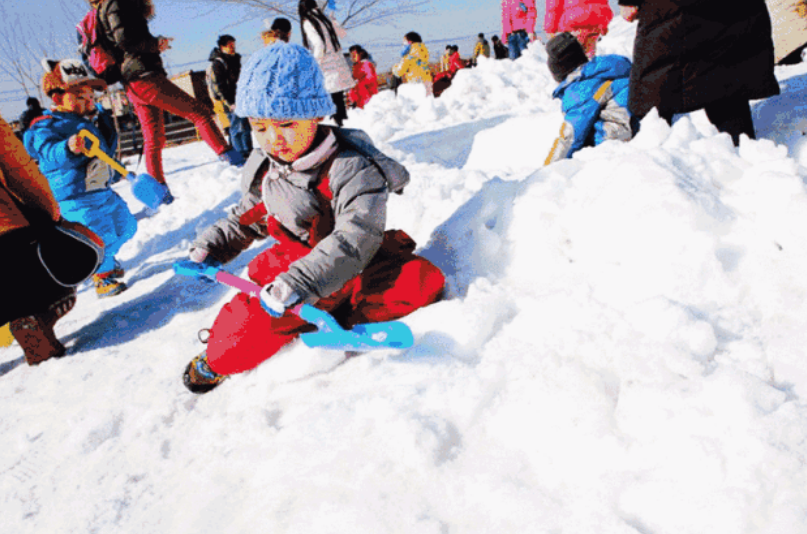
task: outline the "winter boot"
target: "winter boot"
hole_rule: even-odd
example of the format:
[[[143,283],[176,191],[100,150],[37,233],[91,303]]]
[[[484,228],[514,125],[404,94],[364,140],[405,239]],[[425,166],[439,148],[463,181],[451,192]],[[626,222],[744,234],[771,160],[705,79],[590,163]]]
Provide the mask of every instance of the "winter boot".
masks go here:
[[[50,358],[63,356],[66,350],[64,346],[56,339],[52,326],[46,325],[41,316],[28,316],[14,320],[10,324],[11,333],[23,349],[26,362],[30,365],[36,365]]]
[[[206,393],[213,389],[224,380],[226,379],[227,375],[220,375],[211,370],[207,363],[206,351],[203,351],[188,364],[183,375],[183,381],[185,386],[192,392],[198,394]]]
[[[105,272],[93,275],[93,280],[98,298],[104,298],[117,295],[128,289],[125,283],[114,278],[111,275],[115,270]]]
[[[76,300],[76,291],[73,287],[68,294],[50,305],[47,311],[41,315],[41,319],[46,327],[52,330],[56,322],[70,311],[75,306]]]
[[[244,166],[246,162],[245,158],[240,152],[233,148],[230,149],[219,155],[219,159],[229,164],[239,168]]]
[[[114,260],[115,267],[109,272],[108,277],[110,278],[119,279],[125,277],[125,270],[122,266],[118,261],[119,260]]]

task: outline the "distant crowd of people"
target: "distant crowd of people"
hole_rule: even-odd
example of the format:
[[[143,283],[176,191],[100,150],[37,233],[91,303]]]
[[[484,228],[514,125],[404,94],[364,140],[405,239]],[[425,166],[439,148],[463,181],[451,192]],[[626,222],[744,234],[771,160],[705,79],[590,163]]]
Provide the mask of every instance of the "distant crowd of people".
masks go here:
[[[359,44],[344,52],[340,41],[347,35],[324,4],[313,0],[298,0],[301,46],[289,43],[293,23],[276,17],[261,36],[265,45],[243,65],[233,35],[220,35],[210,54],[207,78],[210,95],[223,107],[229,123],[227,140],[214,121],[213,110],[169,81],[160,55],[170,48],[171,38],[151,35],[148,23],[156,14],[151,0],[89,0],[90,10],[80,24],[82,60],[45,60],[41,91],[52,101],[48,110],[31,98],[20,121],[25,132],[21,143],[5,121],[0,121],[0,246],[12,261],[0,262],[0,281],[5,297],[0,304],[0,325],[8,322],[30,365],[65,353],[53,332],[54,323],[75,305],[77,285],[90,278],[99,299],[126,291],[125,270],[115,255],[137,232],[137,222],[127,204],[110,186],[121,179],[120,168],[99,154],[114,154],[119,138],[110,113],[95,102],[95,92],[120,81],[143,129],[143,154],[157,207],[173,202],[161,161],[165,142],[164,111],[189,119],[218,158],[243,172],[242,198],[235,210],[209,228],[191,245],[186,262],[203,279],[258,240],[271,237],[277,244],[259,253],[249,264],[249,277],[263,287],[259,297],[240,294],[222,308],[213,324],[207,349],[189,362],[183,377],[186,386],[197,394],[213,389],[230,375],[252,369],[311,327],[290,310],[313,302],[346,326],[398,318],[440,299],[446,278],[434,264],[413,254],[415,243],[404,231],[385,228],[388,192],[400,192],[410,178],[405,168],[379,152],[363,132],[342,128],[351,108],[365,108],[380,88],[373,57]],[[728,133],[736,146],[742,135],[755,138],[749,101],[777,94],[770,20],[764,0],[682,2],[675,0],[619,0],[621,16],[638,24],[632,62],[621,55],[597,55],[597,44],[614,16],[607,0],[547,0],[544,24],[549,69],[564,116],[563,127],[546,160],[547,165],[607,140],[630,140],[651,108],[671,124],[674,115],[703,109],[719,131]],[[502,0],[502,39],[479,34],[469,61],[461,59],[457,45],[448,45],[435,73],[420,33],[405,33],[399,61],[392,67],[393,83],[422,83],[427,94],[439,97],[462,69],[474,67],[491,58],[517,60],[536,39],[536,0]],[[329,117],[337,126],[321,124]]]

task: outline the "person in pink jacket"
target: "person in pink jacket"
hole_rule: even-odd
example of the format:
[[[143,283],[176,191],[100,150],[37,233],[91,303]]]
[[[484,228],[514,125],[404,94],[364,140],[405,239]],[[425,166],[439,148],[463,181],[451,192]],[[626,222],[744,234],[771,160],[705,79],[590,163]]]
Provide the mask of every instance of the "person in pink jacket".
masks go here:
[[[508,45],[510,59],[516,60],[527,47],[528,42],[535,40],[535,28],[537,13],[534,0],[502,0],[502,24],[503,42]]]
[[[608,26],[614,15],[607,0],[547,0],[544,24],[544,30],[550,38],[559,33],[568,32],[573,34],[581,44],[587,56],[591,58],[595,55],[597,42],[601,36],[606,34]]]

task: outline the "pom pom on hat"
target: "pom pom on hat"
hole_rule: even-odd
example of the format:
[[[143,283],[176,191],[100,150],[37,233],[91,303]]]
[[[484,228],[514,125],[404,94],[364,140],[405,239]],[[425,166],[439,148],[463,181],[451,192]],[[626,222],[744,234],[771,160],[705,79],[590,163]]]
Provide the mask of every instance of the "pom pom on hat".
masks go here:
[[[336,108],[330,95],[325,88],[324,78],[317,62],[307,50],[299,45],[282,42],[276,42],[253,53],[241,73],[237,83],[236,100],[236,112],[238,116],[245,117],[282,120],[310,119],[327,117],[336,113]]]

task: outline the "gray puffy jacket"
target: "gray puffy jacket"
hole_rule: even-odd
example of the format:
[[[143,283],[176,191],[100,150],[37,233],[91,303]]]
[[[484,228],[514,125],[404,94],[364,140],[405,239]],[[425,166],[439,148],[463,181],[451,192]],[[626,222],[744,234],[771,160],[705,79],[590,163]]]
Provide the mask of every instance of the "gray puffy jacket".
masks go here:
[[[241,216],[263,201],[269,215],[302,241],[307,243],[312,221],[322,215],[326,208],[320,205],[322,198],[315,189],[320,180],[324,164],[332,159],[328,173],[332,198],[330,205],[334,220],[334,229],[306,255],[291,264],[287,272],[279,276],[307,302],[311,303],[340,289],[368,265],[381,245],[386,223],[386,204],[389,191],[400,192],[410,177],[405,168],[377,151],[364,132],[357,130],[335,129],[320,126],[328,134],[317,147],[291,164],[283,163],[272,158],[260,149],[254,150],[243,171],[241,200],[228,217],[220,220],[204,231],[192,245],[192,249],[204,249],[217,260],[227,263],[252,244],[253,240],[268,237],[264,224],[240,225]]]

